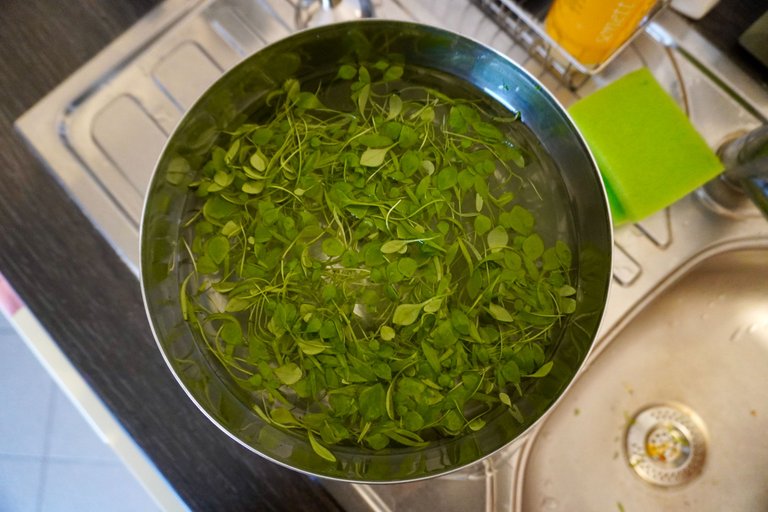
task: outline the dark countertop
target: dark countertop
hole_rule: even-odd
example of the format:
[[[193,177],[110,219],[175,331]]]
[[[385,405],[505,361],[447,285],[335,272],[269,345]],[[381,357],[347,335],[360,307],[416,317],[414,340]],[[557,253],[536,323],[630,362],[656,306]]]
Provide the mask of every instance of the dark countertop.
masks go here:
[[[94,390],[192,510],[257,510],[262,511],[337,510],[341,508],[316,481],[256,456],[225,436],[198,411],[174,380],[155,345],[146,317],[137,279],[49,173],[32,154],[13,129],[13,121],[155,5],[158,0],[6,0],[0,18],[0,246],[0,271]]]

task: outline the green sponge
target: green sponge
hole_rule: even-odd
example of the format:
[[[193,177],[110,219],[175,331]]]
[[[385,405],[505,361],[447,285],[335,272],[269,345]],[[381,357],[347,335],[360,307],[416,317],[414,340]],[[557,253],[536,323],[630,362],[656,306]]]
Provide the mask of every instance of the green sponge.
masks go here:
[[[723,170],[723,165],[675,102],[658,83],[648,69],[643,68],[630,73],[572,105],[568,110],[582,133],[594,155],[605,183],[615,226],[630,221],[637,221],[673,203],[714,177]]]

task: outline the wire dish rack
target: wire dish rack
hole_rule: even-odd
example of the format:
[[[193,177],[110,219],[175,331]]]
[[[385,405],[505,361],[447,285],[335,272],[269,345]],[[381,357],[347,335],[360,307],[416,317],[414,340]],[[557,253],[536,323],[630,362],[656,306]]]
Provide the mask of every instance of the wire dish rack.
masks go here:
[[[503,30],[548,71],[571,90],[575,90],[586,82],[589,78],[605,69],[624,48],[628,46],[667,5],[670,0],[660,0],[638,26],[627,40],[599,64],[587,65],[581,62],[564,49],[545,32],[543,21],[553,0],[522,0],[518,1],[506,0],[469,0],[494,21]]]

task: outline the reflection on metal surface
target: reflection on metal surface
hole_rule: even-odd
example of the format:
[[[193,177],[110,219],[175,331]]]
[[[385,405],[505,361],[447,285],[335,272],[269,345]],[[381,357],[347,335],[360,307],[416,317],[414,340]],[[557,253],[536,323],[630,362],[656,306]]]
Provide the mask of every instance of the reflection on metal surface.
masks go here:
[[[185,110],[193,105],[194,101],[222,74],[222,69],[211,58],[199,44],[190,41],[186,41],[174,49],[157,63],[151,72],[160,88],[179,109]]]
[[[295,20],[297,29],[317,26],[331,23],[356,20],[366,18],[371,18],[375,16],[375,10],[372,0],[298,0],[296,7],[296,11]]]
[[[230,68],[245,56],[294,31],[295,0],[167,0],[24,115],[16,125],[58,179],[133,269],[138,270],[138,225],[146,185],[163,140],[214,74]],[[374,2],[378,16],[439,24],[490,45],[528,68],[565,106],[629,71],[645,65],[680,104],[687,104],[690,119],[710,145],[715,148],[731,133],[755,128],[768,117],[768,92],[752,82],[677,15],[666,11],[619,58],[572,92],[469,0],[379,0]],[[704,207],[696,195],[691,195],[637,226],[625,226],[615,233],[618,248],[614,278],[623,285],[613,287],[598,349],[608,349],[636,316],[642,320],[638,330],[646,333],[645,321],[665,326],[676,320],[667,313],[648,321],[642,314],[667,283],[688,272],[692,263],[720,252],[767,243],[768,223],[751,214],[735,220]],[[535,477],[521,478],[534,461],[531,447],[555,436],[548,428],[541,428],[535,442],[525,448],[526,464],[521,463],[522,452],[503,451],[487,461],[489,465],[469,468],[450,477],[427,482],[379,487],[339,484],[332,491],[348,508],[379,511],[420,509],[510,511],[514,499],[533,499],[525,488]],[[653,396],[616,411],[616,423],[596,425],[583,406],[577,416],[571,401],[556,409],[568,429],[579,428],[579,422],[590,418],[592,429],[604,429],[604,442],[614,448],[599,461],[590,453],[588,469],[620,469],[648,493],[648,487],[633,474],[620,455],[626,417],[649,403],[686,397]],[[717,310],[718,316],[739,318],[741,323],[716,343],[738,352],[767,346],[764,311],[750,311],[761,318],[743,318],[745,311]],[[559,504],[551,492],[556,484],[544,477],[537,482],[546,492],[530,503],[533,508]],[[714,444],[719,437],[711,417],[725,420],[722,410],[710,413],[693,400],[684,401],[705,417]],[[750,421],[758,422],[763,416],[757,405],[744,404],[743,397],[737,400]],[[605,509],[615,511],[617,502],[642,506],[625,494],[615,496]],[[678,324],[658,350],[674,345],[685,327]],[[185,57],[202,65],[205,71],[201,76],[190,76]],[[701,476],[689,485],[699,485],[708,470],[721,461],[712,452]],[[720,261],[737,266],[744,262],[727,256],[707,268],[723,271]],[[632,384],[619,379],[616,385],[619,392],[631,397]],[[566,454],[559,453],[549,467],[559,467],[574,448],[568,445]],[[705,290],[716,274],[696,271]],[[716,315],[707,305],[691,302],[687,307],[702,307],[711,320]],[[750,491],[757,501],[766,487],[758,483]],[[747,271],[766,274],[765,266],[748,264]],[[754,290],[754,279],[745,279],[744,289]],[[650,366],[669,364],[659,355]],[[767,474],[768,468],[762,467],[756,476]],[[144,139],[147,134],[156,134],[152,142]],[[583,396],[575,389],[571,398]],[[727,301],[714,297],[713,304]]]
[[[125,94],[117,97],[98,112],[94,117],[92,127],[92,136],[96,145],[134,187],[138,194],[142,194],[149,180],[155,161],[165,142],[167,135],[134,97]],[[131,140],[131,145],[126,144],[126,140]]]

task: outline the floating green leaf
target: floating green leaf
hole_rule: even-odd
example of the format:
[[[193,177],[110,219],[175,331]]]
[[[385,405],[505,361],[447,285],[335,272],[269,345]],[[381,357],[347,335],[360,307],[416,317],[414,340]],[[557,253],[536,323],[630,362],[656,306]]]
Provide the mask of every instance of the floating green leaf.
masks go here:
[[[505,322],[506,323],[514,321],[514,317],[511,315],[507,309],[503,307],[493,303],[488,305],[489,312],[493,318],[501,322]]]
[[[415,322],[421,312],[423,305],[421,304],[400,304],[395,310],[392,318],[392,322],[397,325],[407,326]]]
[[[229,254],[230,246],[229,240],[224,236],[216,236],[208,240],[206,250],[207,254],[215,264],[221,264]]]
[[[331,451],[316,440],[311,430],[308,430],[307,433],[310,444],[313,450],[317,455],[326,460],[330,462],[336,462],[336,458]]]
[[[335,238],[328,238],[322,241],[322,249],[325,254],[332,257],[340,256],[344,252],[345,248],[342,242]]]
[[[394,329],[386,325],[381,327],[380,334],[382,339],[386,341],[390,341],[394,339],[396,334]]]
[[[361,391],[359,399],[359,409],[364,420],[367,421],[373,421],[386,414],[385,391],[382,384],[378,383],[374,385],[366,388]]]
[[[355,77],[357,73],[357,68],[347,64],[345,64],[340,67],[336,77],[346,80],[349,80]]]
[[[249,160],[250,165],[256,170],[262,173],[266,168],[267,163],[265,158],[263,154],[262,155],[259,151],[255,151],[251,156]]]
[[[386,148],[369,148],[364,151],[360,158],[360,164],[367,167],[377,167],[382,165],[390,148],[384,147]]]
[[[553,363],[552,361],[549,361],[544,364],[535,372],[533,374],[527,375],[527,377],[534,378],[542,378],[548,375],[552,369]]]
[[[509,241],[508,235],[505,229],[501,226],[497,226],[490,231],[487,236],[487,240],[488,246],[491,250],[498,250],[503,248],[507,246]]]
[[[298,365],[292,362],[279,367],[274,369],[274,373],[283,384],[290,385],[294,384],[300,380],[302,376],[302,372]]]
[[[402,77],[404,70],[403,66],[393,65],[386,70],[383,76],[383,81],[389,81],[396,80]]]
[[[475,232],[478,236],[482,236],[490,230],[492,226],[492,222],[488,216],[481,214],[475,217],[474,224],[474,228]]]
[[[391,240],[386,242],[382,245],[380,249],[382,253],[386,254],[390,254],[400,252],[406,247],[409,242],[406,240]]]

